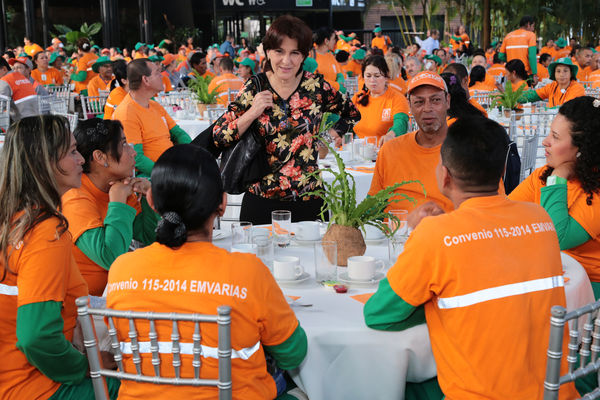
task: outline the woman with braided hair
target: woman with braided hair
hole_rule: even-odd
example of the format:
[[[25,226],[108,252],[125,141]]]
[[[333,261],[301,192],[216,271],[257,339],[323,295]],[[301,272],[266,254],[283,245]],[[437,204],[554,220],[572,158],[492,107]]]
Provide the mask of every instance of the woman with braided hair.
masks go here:
[[[596,300],[600,297],[600,116],[600,100],[589,96],[582,96],[569,101],[562,105],[551,126],[551,132],[543,141],[547,164],[535,171],[512,192],[509,197],[514,200],[538,202],[544,207],[551,217],[557,232],[561,249],[579,261],[585,268],[591,281]]]
[[[361,119],[354,127],[354,132],[361,138],[372,136],[378,137],[380,145],[407,132],[409,107],[406,97],[398,90],[389,85],[390,73],[388,65],[384,57],[379,55],[372,55],[365,60],[362,66],[362,75],[364,82],[363,88],[353,96],[353,102],[361,114]]]
[[[218,166],[211,154],[198,146],[185,144],[169,148],[158,159],[152,171],[150,202],[162,218],[157,227],[157,243],[120,256],[110,268],[107,293],[107,307],[122,310],[215,314],[217,307],[227,305],[231,307],[231,332],[233,399],[273,399],[285,390],[285,382],[273,377],[267,370],[266,354],[270,355],[281,369],[294,369],[303,361],[307,348],[306,336],[268,268],[253,254],[229,252],[212,244],[213,221],[225,213],[227,195],[224,191]],[[123,381],[119,395],[120,399],[163,399],[168,398],[213,399],[217,397],[217,387],[164,386],[158,393],[154,384]],[[218,332],[215,324],[203,324],[201,330],[202,359],[201,378],[215,380],[218,376]],[[182,359],[181,378],[195,376],[191,361],[194,356],[192,346],[182,343],[180,355]],[[172,355],[168,349],[161,356],[161,376],[173,378]],[[120,342],[130,342],[128,323],[123,321],[116,326]],[[171,337],[171,324],[157,324],[158,341]],[[194,323],[179,323],[181,338],[191,338],[194,331]],[[131,351],[124,351],[125,372],[135,372]],[[147,328],[141,326],[138,342],[143,347],[150,340]],[[146,358],[142,362],[142,369],[152,371],[152,360]],[[131,285],[123,285],[123,282],[137,282]]]

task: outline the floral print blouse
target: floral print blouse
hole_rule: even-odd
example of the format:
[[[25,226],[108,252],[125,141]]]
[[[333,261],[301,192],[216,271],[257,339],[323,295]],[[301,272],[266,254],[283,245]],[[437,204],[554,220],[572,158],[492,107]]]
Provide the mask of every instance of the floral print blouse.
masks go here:
[[[212,136],[217,147],[224,148],[236,143],[240,136],[237,126],[237,119],[251,107],[254,95],[262,90],[270,90],[273,94],[273,107],[265,110],[258,120],[258,133],[265,138],[268,162],[272,172],[250,187],[247,192],[269,199],[294,201],[299,200],[309,200],[310,196],[301,197],[321,184],[317,178],[308,174],[318,170],[318,160],[317,139],[312,136],[318,134],[323,114],[328,112],[340,115],[340,119],[332,128],[342,136],[360,119],[360,113],[348,98],[330,86],[321,75],[304,72],[299,85],[288,99],[281,98],[272,87],[264,73],[258,75],[260,90],[253,79],[247,81],[235,100],[229,104],[228,110],[216,121]]]

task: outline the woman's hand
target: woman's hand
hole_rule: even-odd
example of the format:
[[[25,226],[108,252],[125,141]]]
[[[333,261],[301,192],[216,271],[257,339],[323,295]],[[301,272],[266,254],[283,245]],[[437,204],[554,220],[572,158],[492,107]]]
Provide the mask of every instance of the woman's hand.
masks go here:
[[[151,184],[147,179],[143,178],[132,178],[133,188],[133,192],[146,196],[147,196],[151,188]]]
[[[269,90],[265,90],[260,92],[255,95],[251,106],[246,113],[250,113],[253,118],[253,120],[258,118],[262,113],[263,115],[264,110],[273,106],[273,94]]]
[[[554,169],[552,173],[552,175],[554,175],[568,180],[570,177],[574,176],[575,172],[574,169],[575,165],[575,161],[569,161],[560,164],[556,167]]]
[[[133,182],[134,178],[126,178],[118,181],[110,182],[109,183],[111,186],[109,190],[109,202],[120,202],[126,204],[128,198],[133,192]]]
[[[379,147],[383,146],[383,144],[395,138],[396,137],[394,132],[393,131],[389,131],[379,139]]]

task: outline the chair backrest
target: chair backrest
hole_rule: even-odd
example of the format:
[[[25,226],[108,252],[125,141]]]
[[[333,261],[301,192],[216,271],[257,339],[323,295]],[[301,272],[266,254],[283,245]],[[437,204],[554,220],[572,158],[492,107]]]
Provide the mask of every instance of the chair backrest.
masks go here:
[[[520,181],[521,182],[528,176],[532,173],[536,166],[536,157],[538,148],[539,136],[536,132],[535,134],[528,136],[523,137],[523,144],[521,156]]]
[[[238,90],[234,90],[228,89],[228,103],[234,101],[237,96],[239,92]]]
[[[491,108],[491,107],[493,100],[493,96],[498,94],[500,92],[496,91],[475,91],[473,95],[470,96],[470,98],[477,102],[482,106],[487,109]]]
[[[346,87],[347,91],[347,96],[351,98],[359,89],[358,86],[358,76],[353,76],[355,77],[349,77],[345,79],[344,86]]]
[[[96,399],[109,399],[104,377],[112,377],[122,380],[165,385],[214,386],[219,389],[219,400],[232,400],[231,361],[232,354],[231,343],[231,306],[219,306],[216,315],[125,311],[89,307],[89,296],[84,296],[77,299],[78,317],[82,330]],[[96,335],[91,316],[104,316],[108,321],[112,352],[118,367],[117,371],[102,368]],[[200,379],[201,355],[214,352],[218,358],[218,379]],[[201,344],[200,322],[218,324],[218,349],[208,348]],[[190,347],[193,355],[192,366],[194,373],[194,378],[181,378],[181,357],[182,347]],[[162,347],[172,354],[173,377],[161,377],[161,359]],[[127,319],[129,326],[128,336],[132,342],[119,342],[116,327],[116,319]],[[139,341],[135,321],[146,321],[149,326],[149,347]],[[172,330],[169,337],[170,341],[160,340],[155,321],[172,321]],[[185,343],[181,338],[178,322],[194,323],[194,333]],[[123,365],[123,352],[131,353],[136,373],[125,372]],[[154,375],[143,375],[142,370],[142,357],[151,357]],[[150,356],[142,356],[149,350]],[[148,347],[145,352],[141,346]]]
[[[209,118],[209,121],[211,124],[215,122],[226,110],[225,106],[219,105],[215,106],[209,105],[208,107],[207,105],[207,110]]]
[[[60,115],[66,118],[69,122],[71,132],[74,132],[78,122],[78,118],[77,114],[66,113],[56,112],[52,112],[52,114],[56,115]]]
[[[551,311],[549,347],[547,353],[547,360],[546,375],[544,383],[544,400],[557,400],[559,396],[559,389],[561,385],[575,380],[592,373],[597,374],[600,369],[600,321],[597,317],[597,311],[600,307],[600,299],[568,313],[564,307],[554,306]],[[568,371],[565,375],[560,376],[564,331],[566,323],[569,322],[569,354],[567,355]],[[591,392],[585,395],[582,399],[600,399],[600,388],[596,388]],[[584,321],[582,334],[579,322],[580,318]]]
[[[600,98],[600,87],[586,87],[585,92],[585,93],[587,96],[591,96],[596,98]]]
[[[71,92],[69,86],[67,85],[58,86],[54,86],[50,85],[51,86],[46,86],[46,90],[47,90],[49,94],[52,94],[59,98],[68,98],[71,96]]]
[[[104,108],[107,98],[106,96],[80,96],[82,106],[83,118],[81,118],[85,120],[96,116],[104,113]]]
[[[0,96],[0,133],[5,133],[10,125],[10,111],[11,99],[7,98],[3,96]]]

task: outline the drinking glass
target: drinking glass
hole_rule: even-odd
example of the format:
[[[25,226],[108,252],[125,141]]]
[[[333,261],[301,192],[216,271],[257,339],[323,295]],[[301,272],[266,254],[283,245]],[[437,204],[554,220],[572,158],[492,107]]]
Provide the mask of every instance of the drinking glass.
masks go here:
[[[398,256],[402,251],[405,243],[408,237],[409,231],[407,218],[408,214],[408,210],[392,210],[389,212],[399,220],[396,221],[390,218],[387,222],[389,227],[393,233],[389,240],[388,244],[389,258],[392,263],[395,263]]]
[[[285,210],[276,210],[272,212],[272,219],[273,239],[275,244],[280,247],[287,247],[290,243],[291,227],[291,211]]]
[[[352,132],[348,132],[344,134],[343,141],[343,150],[348,150],[352,151],[353,149],[353,134]]]
[[[247,221],[242,221],[238,222],[231,223],[232,235],[232,246],[235,246],[239,244],[252,244],[252,223]]]
[[[368,160],[375,160],[377,156],[377,139],[379,139],[375,136],[365,137],[365,142],[363,152],[363,157]]]
[[[252,243],[256,245],[257,255],[270,270],[272,271],[274,254],[273,241],[268,235],[260,235],[252,237]]]
[[[337,279],[337,243],[333,241],[322,241],[314,244],[315,263],[315,277],[317,282],[320,282]]]

